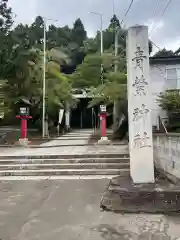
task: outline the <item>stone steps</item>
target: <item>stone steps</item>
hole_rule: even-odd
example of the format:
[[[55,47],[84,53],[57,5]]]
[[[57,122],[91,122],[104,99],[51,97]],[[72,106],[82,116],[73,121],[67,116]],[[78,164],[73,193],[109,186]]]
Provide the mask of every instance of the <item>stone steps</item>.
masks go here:
[[[75,180],[84,179],[88,180],[103,179],[111,179],[116,175],[60,175],[62,176],[56,175],[53,175],[49,176],[0,176],[0,181],[16,181],[29,180],[27,181],[33,180],[37,181],[42,180]]]
[[[128,169],[129,167],[129,163],[82,163],[64,164],[63,163],[57,164],[47,164],[43,163],[41,164],[23,163],[20,163],[16,164],[12,164],[0,165],[0,171],[3,170],[19,170],[19,169],[23,170],[27,170],[50,169],[69,169],[67,170],[74,169]]]
[[[16,156],[9,158],[7,156],[3,158],[2,156],[0,159],[0,178],[3,179],[3,177],[13,177],[12,181],[15,180],[14,177],[44,177],[51,178],[56,177],[56,179],[64,177],[66,178],[75,176],[78,177],[86,177],[88,176],[93,178],[97,176],[97,178],[122,175],[123,176],[129,175],[129,158],[127,154],[88,154],[86,155],[67,155],[63,156],[57,154],[55,158],[44,156],[26,156],[27,157],[22,156],[19,158]]]
[[[30,158],[18,159],[14,158],[16,159],[0,159],[0,166],[4,165],[23,164],[48,164],[50,165],[61,164],[65,165],[70,164],[94,164],[92,163],[99,164],[129,164],[129,158],[73,158],[69,159],[67,158],[57,159],[59,158],[53,159],[46,159]]]
[[[113,175],[117,176],[118,175],[122,176],[130,174],[128,169],[82,169],[84,170],[78,169],[45,169],[47,170],[41,169],[37,169],[39,170],[6,170],[0,171],[0,176],[46,176],[50,177],[54,175],[62,176],[73,175],[83,176],[84,175]]]
[[[129,154],[125,153],[120,154],[118,153],[101,153],[83,154],[73,154],[73,155],[69,153],[70,154],[64,154],[60,155],[54,154],[48,155],[50,154],[42,155],[34,155],[30,154],[24,155],[0,155],[0,161],[2,160],[6,160],[6,159],[10,160],[17,159],[24,159],[22,160],[29,159],[44,159],[42,160],[49,159],[72,159],[105,159],[103,158],[112,159],[116,158],[121,159],[125,159],[125,158],[129,159]]]

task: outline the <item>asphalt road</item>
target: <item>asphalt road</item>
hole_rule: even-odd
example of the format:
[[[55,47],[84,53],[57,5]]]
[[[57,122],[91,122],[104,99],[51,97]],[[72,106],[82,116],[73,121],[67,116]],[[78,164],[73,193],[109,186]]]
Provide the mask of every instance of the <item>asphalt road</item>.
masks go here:
[[[99,207],[102,194],[109,180],[60,180],[58,181],[44,180],[42,181],[16,181],[0,183],[0,239],[3,240],[88,240],[147,240],[174,240],[180,239],[180,216],[147,215],[143,214],[133,215],[135,214],[124,215],[107,212],[101,212]]]

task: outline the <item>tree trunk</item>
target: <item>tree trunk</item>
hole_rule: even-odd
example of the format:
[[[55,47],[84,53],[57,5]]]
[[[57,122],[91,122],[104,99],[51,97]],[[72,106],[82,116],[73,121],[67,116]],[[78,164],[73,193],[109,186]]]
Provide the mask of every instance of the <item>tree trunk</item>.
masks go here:
[[[119,122],[121,117],[121,113],[119,111],[119,104],[120,104],[118,100],[116,100],[115,102],[114,100],[113,113],[113,132],[117,132],[116,131],[119,127]]]
[[[45,132],[45,137],[49,137],[49,125],[48,116],[46,116],[45,121],[45,131],[44,134]]]

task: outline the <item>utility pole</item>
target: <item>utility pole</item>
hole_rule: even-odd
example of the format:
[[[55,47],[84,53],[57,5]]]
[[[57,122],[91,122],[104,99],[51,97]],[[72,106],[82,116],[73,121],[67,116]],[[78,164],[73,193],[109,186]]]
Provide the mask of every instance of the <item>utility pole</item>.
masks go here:
[[[101,43],[101,47],[100,49],[101,55],[102,58],[104,50],[103,43],[103,15],[100,13],[95,12],[91,12],[91,14],[94,14],[100,17],[100,29]],[[104,80],[103,82],[103,66],[101,63],[101,82],[103,85]]]
[[[45,125],[46,105],[45,107],[46,103],[46,22],[44,18],[44,33],[43,48],[43,104],[42,119],[42,136],[44,139],[45,135]]]
[[[114,72],[116,73],[118,70],[118,59],[117,61],[119,46],[119,36],[121,29],[122,28],[118,27],[115,32],[115,44],[114,42],[115,46],[115,59]],[[113,113],[113,126],[114,130],[116,130],[117,122],[118,116],[117,118],[118,106],[118,100],[116,100],[115,102],[114,100]]]
[[[119,26],[115,33],[115,58],[119,57],[118,56],[119,42],[119,36],[121,29]],[[114,71],[117,72],[118,68],[118,62],[116,58],[115,61],[115,66]]]
[[[119,46],[118,41],[118,33],[119,27],[117,31],[115,28],[115,44],[114,42],[115,46],[115,59],[114,72],[116,73],[118,69],[118,63],[117,59],[118,53],[118,46],[119,48],[118,44]],[[113,128],[115,131],[116,127],[116,114],[117,116],[116,111],[117,105],[117,101],[114,101],[113,112]]]
[[[103,53],[103,15],[101,13],[95,12],[89,12],[92,14],[96,15],[100,17],[100,27],[101,41],[101,56]]]
[[[46,116],[46,20],[48,20],[56,22],[59,20],[56,20],[48,18],[43,17],[44,24],[43,33],[43,101],[42,118],[42,137],[44,138],[46,134],[46,118],[45,120]]]
[[[104,105],[100,105],[100,110],[101,114],[100,112],[101,132],[101,139],[97,142],[100,144],[104,143],[109,144],[109,141],[107,136],[106,135],[107,125],[106,121],[107,121],[106,117],[107,119],[106,110],[106,106]],[[104,50],[103,47],[103,15],[100,13],[95,12],[91,12],[91,13],[99,16],[100,18],[100,27],[101,43],[101,50],[100,48],[101,54],[101,58],[102,58]],[[101,62],[101,84],[105,83],[104,82],[103,75],[103,65]]]
[[[103,47],[103,21],[102,14],[100,14],[101,26],[101,58],[103,55],[104,50]],[[103,74],[103,64],[101,64],[101,83],[103,84],[104,83]]]
[[[102,56],[104,51],[103,46],[103,21],[102,14],[100,14],[101,28],[101,56]]]

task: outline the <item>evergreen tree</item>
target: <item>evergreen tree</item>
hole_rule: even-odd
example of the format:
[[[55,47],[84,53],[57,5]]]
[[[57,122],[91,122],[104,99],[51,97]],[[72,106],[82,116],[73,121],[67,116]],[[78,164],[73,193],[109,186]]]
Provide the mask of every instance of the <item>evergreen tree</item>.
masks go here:
[[[72,41],[78,44],[78,46],[82,46],[87,37],[87,33],[86,32],[83,24],[80,18],[78,18],[74,23],[74,25],[72,31]]]
[[[12,16],[12,12],[11,8],[7,6],[8,0],[0,0],[0,32],[7,33],[10,29],[13,23]]]
[[[45,25],[43,18],[41,16],[37,16],[34,22],[30,27],[29,32],[29,38],[31,45],[34,45],[32,46],[42,48],[42,46],[43,40],[42,42],[44,35],[44,23]]]
[[[174,56],[175,55],[173,51],[169,50],[166,50],[165,48],[163,49],[158,51],[154,56],[155,57],[165,57]]]
[[[110,21],[109,29],[112,29],[113,31],[120,27],[120,22],[116,15],[114,14]]]

